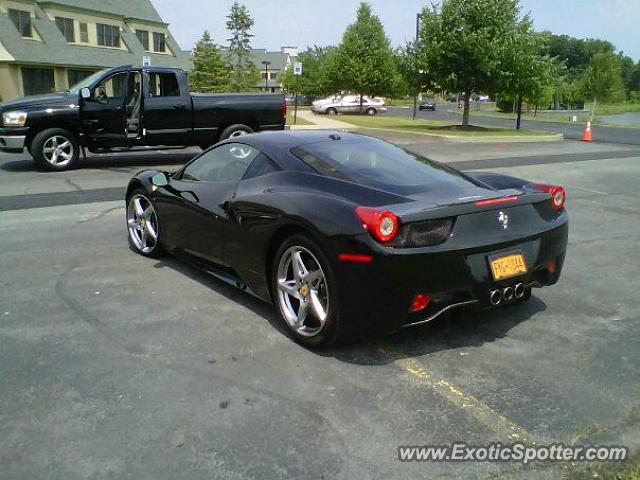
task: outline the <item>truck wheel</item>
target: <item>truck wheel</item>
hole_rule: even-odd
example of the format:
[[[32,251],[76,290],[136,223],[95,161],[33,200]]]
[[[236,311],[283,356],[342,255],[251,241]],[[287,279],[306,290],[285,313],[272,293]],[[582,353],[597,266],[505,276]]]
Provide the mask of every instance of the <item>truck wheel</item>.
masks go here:
[[[228,127],[221,133],[220,140],[225,140],[231,138],[242,136],[253,133],[253,129],[247,125],[241,124],[235,124]]]
[[[64,129],[52,128],[41,131],[34,137],[29,150],[34,159],[36,165],[40,168],[51,171],[61,171],[71,169],[78,161],[80,150],[80,146],[75,135]]]

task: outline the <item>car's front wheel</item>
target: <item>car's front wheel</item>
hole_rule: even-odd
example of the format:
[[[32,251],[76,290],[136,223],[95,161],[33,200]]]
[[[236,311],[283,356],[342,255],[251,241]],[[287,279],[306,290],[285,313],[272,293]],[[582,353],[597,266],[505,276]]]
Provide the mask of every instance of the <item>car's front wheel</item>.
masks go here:
[[[31,144],[29,150],[33,157],[35,162],[40,168],[51,171],[61,171],[71,169],[78,161],[80,150],[80,146],[78,141],[74,134],[64,129],[54,128],[50,128],[42,131],[35,135]]]
[[[154,205],[143,190],[137,190],[132,193],[127,202],[126,217],[129,244],[136,252],[148,257],[157,258],[164,253],[160,241],[160,234],[158,218]]]
[[[318,245],[308,237],[301,235],[293,235],[281,245],[275,255],[272,270],[272,289],[274,302],[282,319],[295,339],[303,345],[314,347],[326,346],[335,343],[340,339],[341,329],[339,300],[333,272],[329,261]]]
[[[376,109],[371,107],[366,110],[366,114],[370,116],[375,116],[377,112]]]
[[[335,115],[337,114],[337,110],[335,108],[331,107],[326,109],[326,114],[331,115]]]

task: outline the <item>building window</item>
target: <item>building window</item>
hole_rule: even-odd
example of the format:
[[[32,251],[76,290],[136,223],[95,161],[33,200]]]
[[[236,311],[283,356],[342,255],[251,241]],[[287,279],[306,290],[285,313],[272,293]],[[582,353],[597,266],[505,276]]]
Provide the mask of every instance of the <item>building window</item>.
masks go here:
[[[88,77],[94,72],[86,70],[67,70],[68,83],[69,87],[71,87]]]
[[[85,43],[89,43],[89,40],[88,27],[87,23],[79,23],[80,37],[80,42]]]
[[[269,79],[272,80],[276,80],[277,76],[277,73],[275,72],[270,72],[269,75]]]
[[[261,78],[264,80],[266,80],[268,77],[266,72],[261,72]]]
[[[54,73],[54,69],[34,68],[28,68],[22,67],[22,77],[24,96],[45,93],[50,93],[55,90]]]
[[[97,29],[97,35],[98,45],[112,47],[120,47],[120,30],[118,26],[109,25],[97,23],[96,25]]]
[[[75,42],[75,36],[74,23],[73,19],[69,18],[59,17],[55,17],[55,22],[58,28],[65,38],[67,42],[71,43]]]
[[[136,30],[136,35],[143,47],[145,51],[149,51],[149,31],[143,30]]]
[[[24,37],[31,38],[33,37],[32,28],[31,16],[30,12],[26,11],[12,9],[8,9],[8,14],[11,20],[23,38]]]
[[[165,34],[163,33],[153,32],[153,51],[156,52],[165,52]]]

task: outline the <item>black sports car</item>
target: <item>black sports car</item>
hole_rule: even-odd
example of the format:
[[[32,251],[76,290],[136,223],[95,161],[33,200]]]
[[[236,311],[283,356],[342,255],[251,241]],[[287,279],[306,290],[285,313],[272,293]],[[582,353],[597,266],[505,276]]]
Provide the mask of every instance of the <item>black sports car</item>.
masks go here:
[[[430,321],[449,309],[469,305],[489,308],[528,300],[532,287],[550,286],[558,281],[567,249],[568,216],[564,208],[565,194],[563,187],[532,183],[518,178],[488,173],[465,174],[380,140],[344,132],[300,131],[255,134],[229,139],[205,151],[174,174],[148,169],[137,174],[129,183],[126,194],[126,213],[130,245],[144,256],[157,257],[166,251],[186,259],[224,280],[275,304],[295,339],[309,346],[328,344],[348,334],[360,335],[373,331],[389,331]]]

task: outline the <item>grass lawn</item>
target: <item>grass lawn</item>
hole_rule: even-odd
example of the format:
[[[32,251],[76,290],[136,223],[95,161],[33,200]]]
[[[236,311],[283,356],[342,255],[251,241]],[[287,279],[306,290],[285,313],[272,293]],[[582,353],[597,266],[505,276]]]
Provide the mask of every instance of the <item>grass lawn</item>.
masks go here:
[[[534,116],[534,111],[522,111],[522,118],[525,120],[535,120],[549,122],[569,123],[578,124],[586,124],[590,116],[589,112],[577,113],[564,112],[562,113],[553,113],[541,112]],[[597,105],[595,114],[594,124],[608,124],[597,116],[601,115],[612,115],[631,112],[640,112],[640,103],[625,102],[617,104],[601,104]],[[516,113],[507,113],[496,111],[493,103],[489,105],[482,105],[479,110],[472,108],[470,111],[471,116],[482,116],[487,117],[511,119],[515,121],[516,117]],[[452,109],[449,111],[462,115],[462,109]],[[577,117],[577,121],[573,123],[572,118],[575,114]],[[628,125],[628,127],[637,127],[637,125]],[[590,105],[585,106],[587,109]]]
[[[419,133],[445,135],[466,136],[478,137],[479,136],[528,136],[547,135],[547,133],[527,130],[515,131],[515,129],[494,128],[490,128],[475,126],[471,126],[464,128],[460,125],[452,125],[446,122],[425,120],[419,119],[414,120],[404,117],[384,115],[372,116],[341,115],[338,120],[354,125],[365,128],[372,128],[398,130],[415,133]]]
[[[294,114],[293,110],[290,106],[287,113],[287,117],[286,124],[289,125],[313,125],[313,123],[306,120],[302,118],[298,115],[296,120],[297,120],[295,124],[294,121]]]

